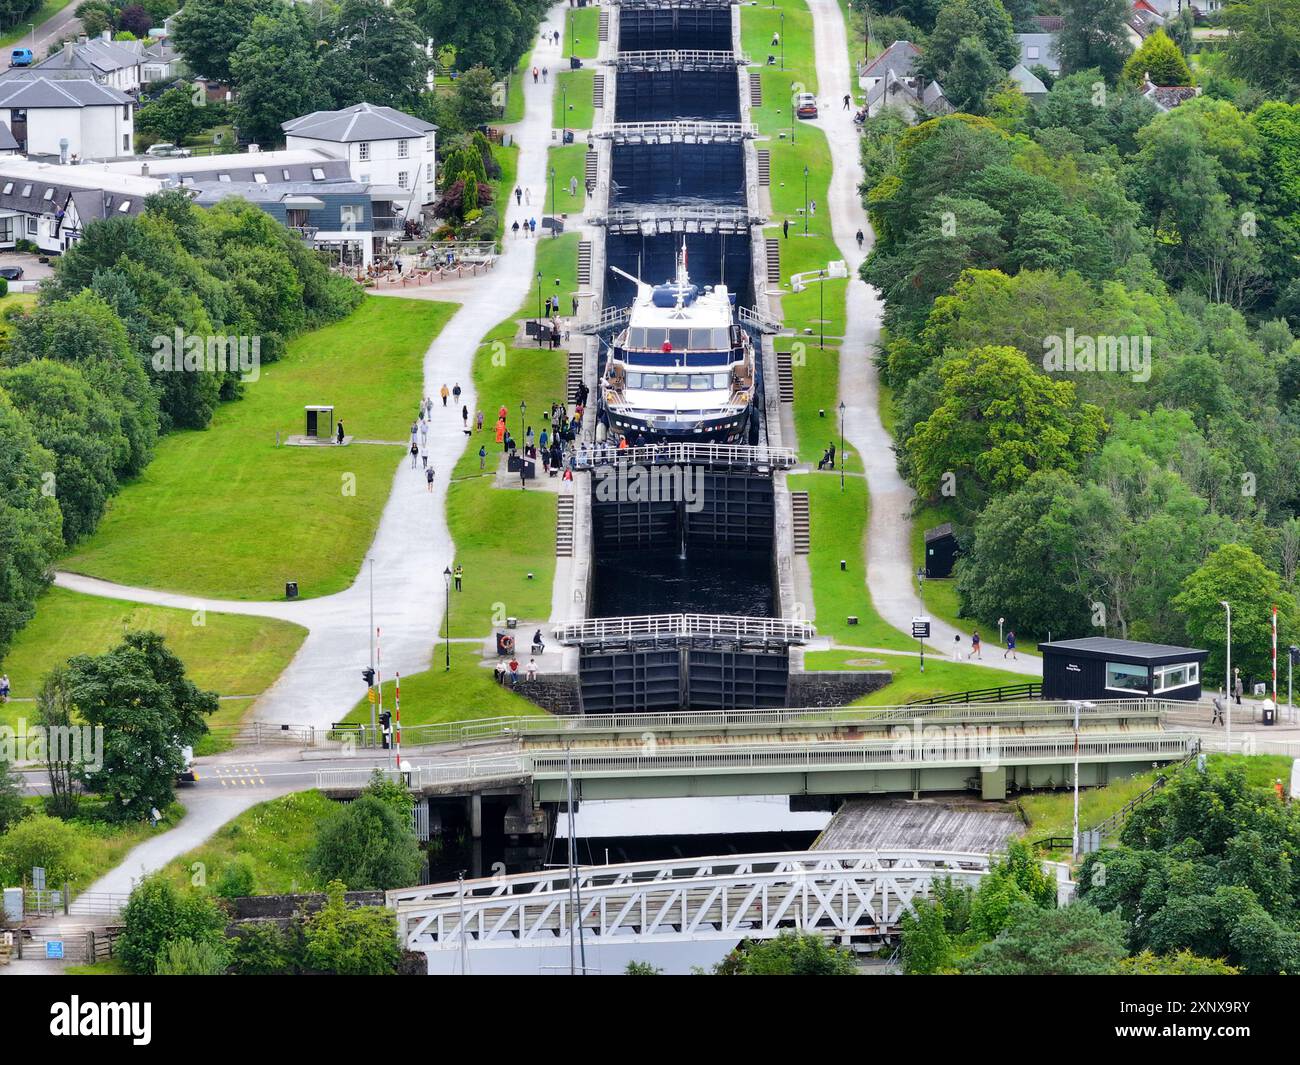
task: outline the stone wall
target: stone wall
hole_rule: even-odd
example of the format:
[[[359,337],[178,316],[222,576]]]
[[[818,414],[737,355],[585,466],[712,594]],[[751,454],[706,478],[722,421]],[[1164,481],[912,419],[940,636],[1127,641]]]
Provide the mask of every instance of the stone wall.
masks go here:
[[[227,900],[234,920],[288,918],[300,913],[313,913],[325,906],[326,898],[324,893],[287,894],[243,897]],[[385,893],[381,891],[353,891],[345,893],[345,901],[350,906],[381,906],[385,904]]]
[[[539,674],[535,680],[519,679],[514,691],[550,712],[559,715],[578,715],[581,711],[580,683],[577,674],[557,673],[553,674]]]
[[[892,672],[887,670],[808,671],[798,672],[793,670],[789,674],[787,692],[787,706],[792,707],[829,707],[846,706],[858,698],[879,690],[892,681]]]

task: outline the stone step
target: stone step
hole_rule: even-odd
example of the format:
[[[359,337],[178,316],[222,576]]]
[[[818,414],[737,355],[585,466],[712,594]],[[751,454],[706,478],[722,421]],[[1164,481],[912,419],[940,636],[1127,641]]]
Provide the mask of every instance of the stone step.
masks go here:
[[[810,554],[810,525],[809,496],[807,492],[790,492],[792,516],[793,548],[796,554]]]
[[[781,280],[780,255],[780,242],[774,238],[766,238],[765,242],[766,256],[766,278],[769,284],[779,285]]]
[[[771,179],[771,153],[769,149],[757,149],[756,154],[758,182],[761,187],[770,187]]]
[[[779,402],[784,403],[794,403],[794,389],[792,367],[792,353],[777,351],[776,355],[778,378]]]
[[[591,285],[592,245],[591,241],[580,241],[578,246],[577,283],[581,286]]]

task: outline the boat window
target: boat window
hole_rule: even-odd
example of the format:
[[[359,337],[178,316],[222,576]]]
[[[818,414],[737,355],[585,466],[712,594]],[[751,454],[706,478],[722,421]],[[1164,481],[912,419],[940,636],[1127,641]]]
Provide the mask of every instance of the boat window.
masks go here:
[[[708,350],[714,347],[714,334],[718,331],[704,328],[690,329],[690,348],[694,350]]]
[[[690,375],[684,374],[669,374],[667,377],[667,388],[670,390],[688,390],[690,386]]]
[[[643,374],[629,371],[626,375],[626,385],[630,388],[640,388]]]
[[[686,329],[671,329],[668,331],[670,344],[675,351],[688,349],[689,345],[689,338],[690,330]]]
[[[642,382],[641,387],[651,390],[663,389],[663,374],[644,373],[640,376]]]
[[[704,391],[716,387],[714,383],[714,375],[710,374],[697,374],[692,376],[691,381],[691,390]]]
[[[645,347],[657,349],[661,348],[666,338],[666,330],[662,328],[649,328],[645,330]]]

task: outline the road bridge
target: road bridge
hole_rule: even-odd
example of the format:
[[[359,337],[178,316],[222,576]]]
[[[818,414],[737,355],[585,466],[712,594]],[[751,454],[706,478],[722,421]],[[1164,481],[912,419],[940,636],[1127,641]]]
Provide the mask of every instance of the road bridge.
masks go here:
[[[580,928],[587,969],[617,974],[632,960],[647,961],[679,974],[720,959],[743,939],[769,939],[787,931],[818,932],[844,945],[873,949],[897,932],[899,922],[918,898],[928,897],[936,878],[974,887],[987,875],[993,860],[990,855],[899,850],[757,853],[751,854],[580,868],[574,878],[567,869],[389,891],[386,900],[397,916],[399,938],[406,949],[426,954],[430,973],[502,974],[546,971],[567,972],[571,932]],[[1064,864],[1045,863],[1057,882],[1059,902],[1069,902],[1075,889]]]
[[[619,123],[611,123],[595,128],[593,137],[612,141],[614,145],[680,143],[697,144],[722,143],[735,143],[754,138],[758,134],[753,126],[746,123],[703,120],[671,120]]]

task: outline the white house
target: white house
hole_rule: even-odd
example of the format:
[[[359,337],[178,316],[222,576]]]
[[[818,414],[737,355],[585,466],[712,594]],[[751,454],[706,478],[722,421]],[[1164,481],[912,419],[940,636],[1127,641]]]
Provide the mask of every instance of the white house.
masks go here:
[[[1029,71],[1040,64],[1054,77],[1060,76],[1061,67],[1060,60],[1057,51],[1057,33],[1043,32],[1041,33],[1022,33],[1016,35],[1020,48],[1020,64]]]
[[[75,44],[70,43],[35,66],[37,71],[76,71],[100,83],[124,92],[138,92],[142,82],[142,63],[146,49],[141,41],[112,41],[110,32],[105,30],[102,36],[91,40],[82,35]]]
[[[133,152],[133,101],[125,93],[90,79],[31,77],[0,78],[0,118],[26,154],[71,162],[127,156]]]
[[[111,217],[132,216],[141,212],[145,198],[164,187],[159,179],[117,173],[95,166],[64,166],[15,158],[0,158],[0,248],[12,248],[19,239],[32,240],[43,252],[60,253],[77,240],[90,222]]]
[[[360,184],[400,190],[406,199],[406,214],[413,216],[436,196],[435,125],[392,108],[363,102],[338,111],[319,111],[282,123],[288,149],[316,149],[347,162],[353,179]]]

